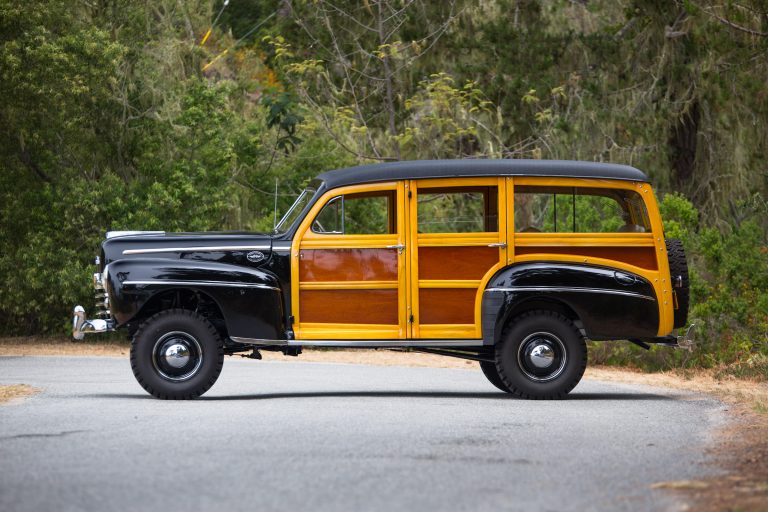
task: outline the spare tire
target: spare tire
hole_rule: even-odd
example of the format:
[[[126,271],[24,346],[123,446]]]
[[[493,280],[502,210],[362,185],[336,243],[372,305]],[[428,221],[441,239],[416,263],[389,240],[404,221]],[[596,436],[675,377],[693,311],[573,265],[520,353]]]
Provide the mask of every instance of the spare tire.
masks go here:
[[[682,242],[677,239],[667,239],[666,242],[670,272],[670,277],[672,281],[673,291],[676,297],[677,308],[674,311],[674,328],[679,328],[683,327],[687,324],[687,320],[689,307],[689,275],[685,252]]]

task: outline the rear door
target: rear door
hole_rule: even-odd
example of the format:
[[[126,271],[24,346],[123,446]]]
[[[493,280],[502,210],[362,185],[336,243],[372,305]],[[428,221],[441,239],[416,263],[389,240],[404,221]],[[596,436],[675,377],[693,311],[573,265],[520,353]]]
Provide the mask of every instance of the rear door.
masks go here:
[[[480,310],[482,291],[490,278],[506,261],[506,190],[504,178],[452,178],[447,179],[413,180],[409,182],[406,198],[408,203],[408,309],[411,337],[425,339],[481,339]]]

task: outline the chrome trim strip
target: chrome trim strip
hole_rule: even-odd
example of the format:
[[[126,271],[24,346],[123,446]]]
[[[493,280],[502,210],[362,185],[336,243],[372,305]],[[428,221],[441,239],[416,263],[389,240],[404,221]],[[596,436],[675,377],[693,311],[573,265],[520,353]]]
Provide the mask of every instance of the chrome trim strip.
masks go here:
[[[483,292],[512,292],[525,291],[548,292],[565,292],[588,293],[601,293],[614,295],[627,296],[653,301],[657,301],[655,298],[637,293],[619,290],[593,288],[571,287],[551,287],[543,286],[539,287],[525,286],[519,287],[511,287],[489,288]]]
[[[306,346],[347,347],[367,347],[371,348],[384,347],[444,347],[455,346],[459,347],[478,346],[483,346],[483,339],[451,339],[439,340],[435,339],[423,340],[391,340],[393,339],[382,340],[272,340],[237,337],[232,336],[231,339],[236,342],[244,344],[253,345]]]
[[[273,244],[272,249],[274,251],[290,251],[292,246],[292,243],[288,242],[289,243],[277,243]]]
[[[122,255],[145,254],[176,252],[216,252],[233,251],[268,250],[272,249],[270,245],[260,245],[256,246],[213,246],[191,247],[175,247],[159,248],[137,249],[128,249],[123,251]]]
[[[249,288],[258,288],[279,291],[281,290],[278,288],[263,284],[253,283],[244,283],[216,281],[183,281],[161,280],[128,280],[121,283],[124,285],[158,285],[191,286],[217,286],[226,287]]]
[[[136,235],[164,235],[166,231],[149,231],[127,230],[122,231],[108,231],[106,234],[106,238],[109,239],[117,237],[129,236]]]

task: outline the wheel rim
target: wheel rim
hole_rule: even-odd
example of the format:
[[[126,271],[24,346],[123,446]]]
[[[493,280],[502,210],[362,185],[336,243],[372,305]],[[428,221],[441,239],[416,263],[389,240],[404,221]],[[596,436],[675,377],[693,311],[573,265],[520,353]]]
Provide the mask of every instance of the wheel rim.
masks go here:
[[[186,332],[174,331],[165,334],[156,341],[152,354],[152,362],[155,369],[162,378],[174,382],[186,381],[194,376],[199,370],[203,361],[203,355],[201,347],[197,339]]]
[[[564,371],[567,360],[567,354],[563,342],[554,334],[547,332],[536,332],[526,337],[519,346],[517,358],[519,367],[525,376],[534,382],[546,382],[557,378]]]

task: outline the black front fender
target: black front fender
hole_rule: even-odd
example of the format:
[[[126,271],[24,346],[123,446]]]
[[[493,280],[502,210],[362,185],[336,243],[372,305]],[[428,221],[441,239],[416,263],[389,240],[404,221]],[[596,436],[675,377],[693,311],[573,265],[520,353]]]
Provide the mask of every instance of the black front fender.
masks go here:
[[[495,344],[508,321],[527,310],[550,306],[576,317],[588,337],[594,339],[621,339],[656,336],[659,325],[659,309],[653,286],[643,277],[626,271],[590,265],[552,262],[538,262],[513,265],[501,270],[489,281],[483,296],[482,306],[483,338],[485,344]]]
[[[136,258],[111,262],[106,272],[107,289],[110,300],[110,309],[119,327],[139,318],[143,307],[157,294],[176,289],[182,289],[202,293],[211,298],[222,312],[229,336],[262,339],[282,339],[286,336],[283,321],[283,295],[277,277],[263,270],[213,262],[194,260],[172,260],[157,258]]]

